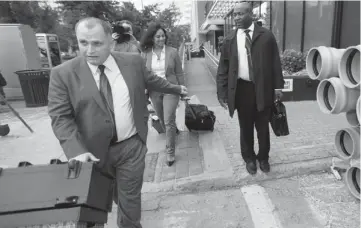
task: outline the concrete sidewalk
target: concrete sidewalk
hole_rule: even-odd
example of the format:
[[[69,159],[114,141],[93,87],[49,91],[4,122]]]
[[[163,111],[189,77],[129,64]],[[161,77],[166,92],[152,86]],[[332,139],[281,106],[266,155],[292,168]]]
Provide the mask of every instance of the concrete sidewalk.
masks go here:
[[[353,228],[360,227],[359,215],[360,209],[359,201],[350,195],[344,183],[335,179],[332,174],[322,173],[320,174],[306,175],[268,181],[261,183],[227,189],[201,192],[185,192],[180,194],[176,192],[147,193],[142,195],[142,227],[147,228],[312,228]],[[109,214],[107,228],[116,228],[116,214],[117,208],[113,206],[113,212]]]
[[[212,182],[232,181],[232,168],[219,135],[218,131],[212,132],[182,132],[177,136],[176,151],[176,161],[174,165],[169,168],[165,163],[165,134],[159,134],[152,126],[149,120],[148,151],[146,158],[146,168],[144,176],[144,184],[143,193],[152,192],[182,190],[183,186],[201,186],[205,182],[214,183]],[[47,114],[47,107],[31,108],[26,108],[24,102],[11,102],[14,107],[36,132],[32,135],[22,124],[6,107],[2,106],[0,113],[0,122],[10,124],[11,131],[8,136],[0,138],[1,147],[0,152],[0,166],[9,167],[16,167],[20,161],[28,161],[33,164],[49,164],[49,161],[54,158],[66,159],[59,144],[52,131],[50,124],[50,119]],[[195,94],[202,100],[207,97],[213,97],[214,89],[212,81],[194,81],[195,78],[212,80],[208,75],[204,75],[204,68],[200,67],[196,68],[189,63],[186,63],[186,79],[191,95]]]
[[[327,115],[320,112],[316,101],[300,102],[285,102],[290,129],[290,135],[285,137],[276,137],[271,133],[271,149],[270,160],[273,170],[267,175],[259,171],[257,175],[251,176],[246,172],[245,165],[240,154],[238,121],[236,117],[231,119],[226,111],[219,106],[217,101],[215,81],[202,58],[195,58],[185,62],[186,83],[188,87],[190,95],[196,95],[202,103],[208,105],[209,109],[214,111],[217,119],[214,132],[181,132],[177,139],[176,154],[176,163],[171,167],[164,166],[165,135],[157,133],[150,125],[148,139],[148,153],[146,159],[146,166],[144,192],[152,192],[176,190],[222,188],[235,185],[244,184],[249,181],[261,181],[272,179],[328,170],[331,163],[331,158],[334,151],[334,136],[337,130],[348,126],[344,115]],[[59,158],[66,160],[61,149],[50,127],[50,120],[46,112],[47,107],[33,108],[25,108],[24,102],[13,102],[14,106],[21,115],[34,129],[35,133],[31,134],[13,114],[3,106],[0,106],[0,122],[9,123],[11,128],[10,135],[0,138],[0,166],[16,166],[19,161],[26,160],[34,164],[48,164],[51,158]],[[257,151],[257,139],[255,145]]]
[[[264,226],[262,222],[272,220],[277,228],[331,227],[348,228],[359,227],[359,201],[353,198],[342,181],[335,180],[332,174],[327,173],[334,149],[333,142],[336,130],[348,126],[344,115],[327,115],[320,112],[316,102],[285,102],[291,134],[286,137],[276,137],[271,134],[271,172],[267,175],[259,171],[254,177],[248,174],[240,154],[239,143],[239,130],[237,117],[232,119],[217,103],[215,82],[203,59],[196,58],[185,62],[186,81],[190,95],[197,95],[201,103],[208,105],[209,109],[215,112],[217,119],[214,132],[181,132],[177,139],[176,154],[176,162],[171,168],[164,165],[165,136],[156,132],[149,124],[148,150],[142,200],[142,223],[144,228],[224,228],[270,228],[271,222]],[[65,160],[62,150],[51,129],[46,107],[34,108],[25,108],[24,102],[12,102],[13,106],[35,131],[32,135],[6,107],[0,105],[0,122],[10,124],[11,132],[7,137],[0,137],[0,167],[16,167],[20,161],[28,161],[34,164],[49,164],[50,159],[57,158]],[[109,214],[108,228],[116,228],[116,208],[113,206],[113,212]]]
[[[321,112],[316,101],[284,102],[287,110],[287,115],[290,131],[290,135],[283,137],[276,137],[270,128],[271,134],[271,150],[270,155],[271,171],[268,175],[259,171],[256,176],[250,176],[247,172],[240,153],[240,135],[237,115],[235,114],[233,119],[230,118],[228,112],[221,108],[216,101],[216,84],[214,74],[216,71],[210,65],[209,69],[204,58],[195,58],[187,64],[188,69],[203,69],[202,73],[199,72],[195,78],[188,78],[189,84],[202,84],[195,93],[199,94],[201,102],[208,105],[210,110],[214,111],[217,117],[217,121],[214,128],[219,132],[234,173],[237,184],[244,184],[248,182],[261,181],[278,178],[312,173],[330,169],[332,157],[335,151],[334,142],[335,133],[340,129],[348,126],[346,119],[345,114],[335,115],[328,115]],[[255,148],[256,154],[258,149],[258,144],[256,134],[255,136]],[[202,88],[208,88],[203,91]]]

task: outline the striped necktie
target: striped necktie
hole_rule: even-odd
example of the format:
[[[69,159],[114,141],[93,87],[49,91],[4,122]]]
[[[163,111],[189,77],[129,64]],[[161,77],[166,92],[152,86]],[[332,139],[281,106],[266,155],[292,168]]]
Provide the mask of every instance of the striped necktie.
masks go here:
[[[250,81],[254,81],[254,77],[253,66],[251,54],[252,40],[249,33],[252,30],[247,29],[243,31],[246,33],[245,47],[247,51],[248,66],[249,70],[249,75]]]
[[[117,135],[115,121],[114,111],[114,107],[112,93],[111,87],[107,77],[104,71],[105,70],[105,66],[103,65],[99,65],[98,68],[100,71],[100,79],[99,88],[101,96],[109,112],[110,116],[112,120],[113,129],[113,133],[112,142],[116,142],[117,140]]]

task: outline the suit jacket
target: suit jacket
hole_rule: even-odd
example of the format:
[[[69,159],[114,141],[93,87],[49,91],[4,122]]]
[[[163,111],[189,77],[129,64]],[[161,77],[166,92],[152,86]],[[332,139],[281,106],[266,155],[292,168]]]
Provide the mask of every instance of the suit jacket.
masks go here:
[[[138,48],[134,43],[130,42],[124,42],[120,44],[115,44],[113,50],[113,51],[122,52],[130,52],[139,54],[140,52]]]
[[[184,85],[184,75],[181,62],[177,49],[174,48],[169,46],[165,46],[165,75],[167,80],[173,84],[180,85]],[[151,49],[146,51],[142,54],[146,61],[146,65],[149,71],[150,69],[151,71],[152,59],[152,51]]]
[[[254,28],[252,40],[251,54],[253,65],[257,108],[260,112],[274,103],[274,89],[279,89],[284,88],[284,83],[279,53],[275,37],[272,32],[254,23]],[[233,117],[236,99],[235,94],[236,94],[238,74],[239,64],[237,42],[237,30],[231,32],[231,34],[224,39],[221,51],[221,55],[217,72],[217,95],[219,99],[227,99],[230,116]]]
[[[61,145],[67,157],[71,158],[86,152],[90,152],[100,159],[102,164],[106,158],[110,144],[112,132],[112,127],[109,114],[101,97],[97,86],[84,57],[78,57],[62,64],[52,69],[50,77],[48,100],[48,109],[53,130]],[[142,58],[139,54],[129,53],[111,52],[116,61],[129,90],[130,101],[133,111],[135,127],[142,141],[146,143],[148,128],[148,112],[146,104],[146,99],[143,91],[147,88],[166,93],[180,94],[181,90],[180,86],[173,85],[166,80],[149,73]]]

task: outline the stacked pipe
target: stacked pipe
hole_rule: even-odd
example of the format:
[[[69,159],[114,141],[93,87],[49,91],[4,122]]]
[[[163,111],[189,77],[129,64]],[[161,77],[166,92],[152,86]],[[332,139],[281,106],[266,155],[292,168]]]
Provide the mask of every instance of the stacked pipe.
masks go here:
[[[349,125],[336,133],[335,138],[336,156],[347,164],[346,169],[346,185],[353,196],[360,199],[360,110],[361,106],[360,101],[360,45],[355,46],[351,46],[345,49],[340,49],[322,46],[311,48],[308,53],[306,59],[306,69],[310,78],[314,80],[320,80],[317,90],[316,95],[318,105],[321,111],[327,114],[344,114]]]

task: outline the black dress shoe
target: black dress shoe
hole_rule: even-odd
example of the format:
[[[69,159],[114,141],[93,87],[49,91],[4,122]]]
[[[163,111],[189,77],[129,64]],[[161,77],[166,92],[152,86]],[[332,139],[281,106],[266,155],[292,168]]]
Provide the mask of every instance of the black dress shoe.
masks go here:
[[[168,167],[169,165],[169,167],[173,165],[175,161],[167,161],[166,163]]]
[[[266,173],[270,172],[270,165],[268,161],[264,160],[260,161],[259,160],[260,165],[260,169],[264,172]]]
[[[246,163],[246,168],[248,172],[252,175],[256,174],[257,170],[257,167],[256,162],[252,161]]]
[[[169,165],[169,167],[173,165],[175,161],[175,155],[171,154],[167,154],[166,157],[166,163],[168,167]]]

